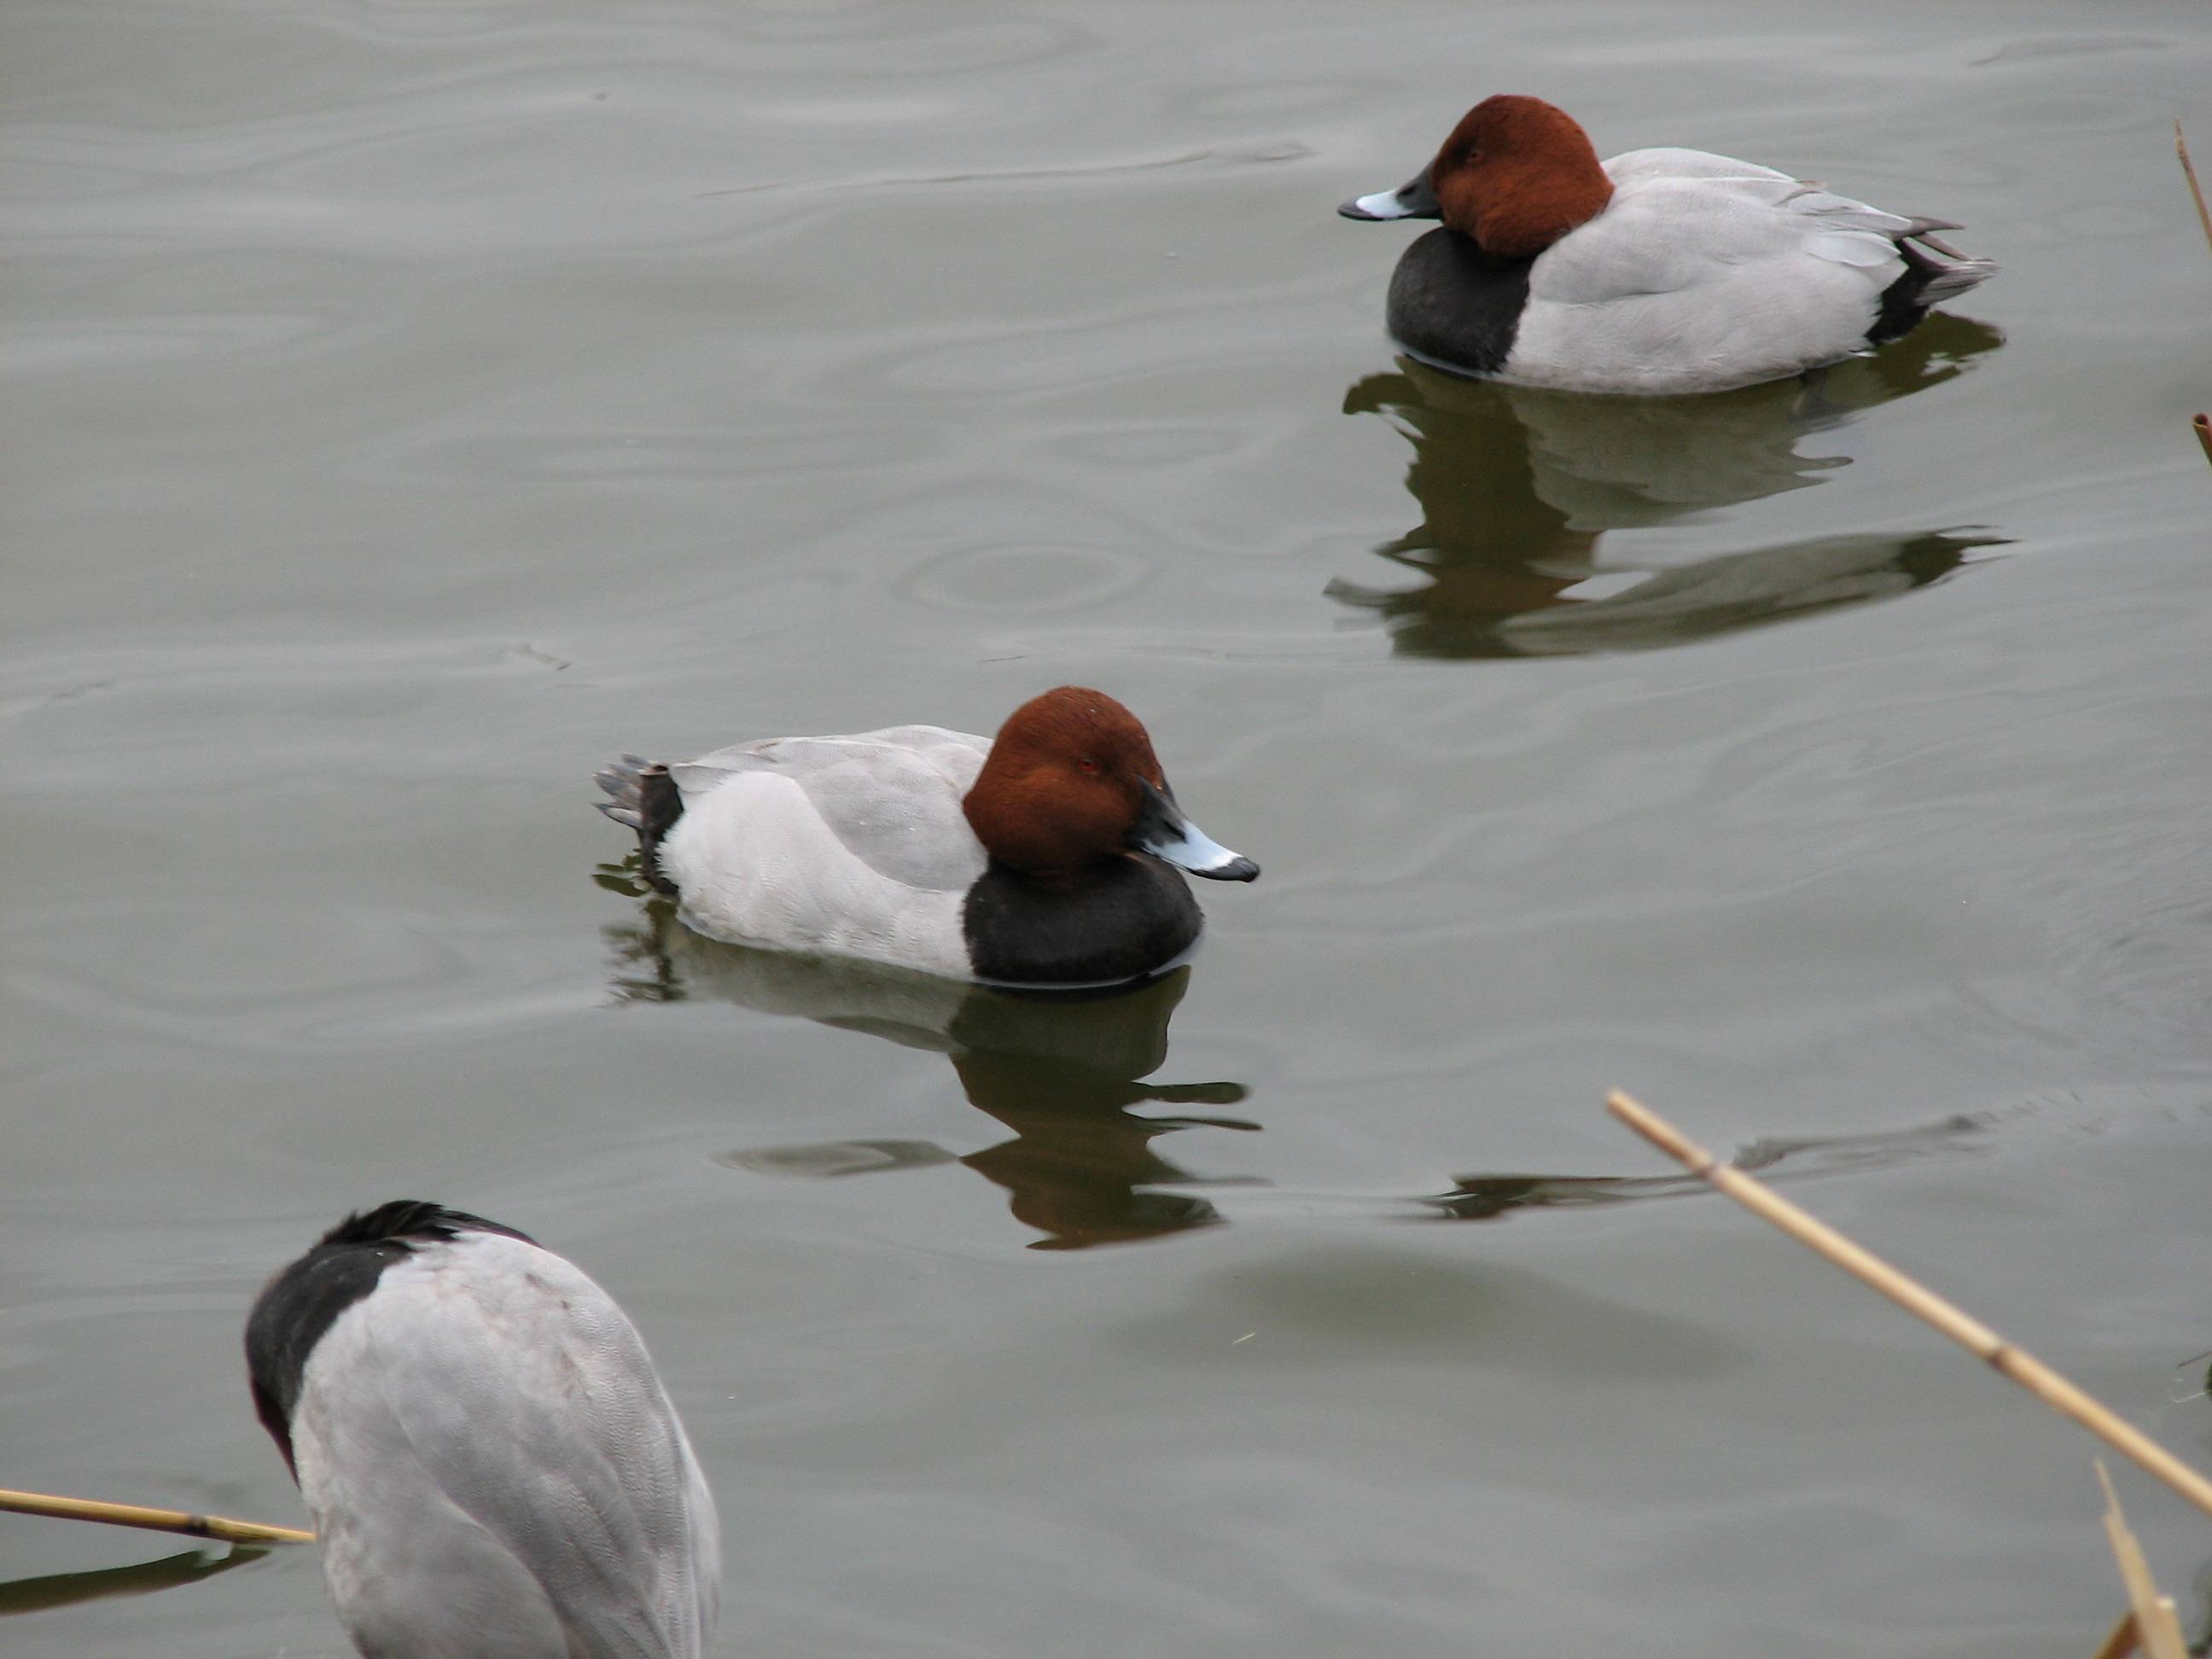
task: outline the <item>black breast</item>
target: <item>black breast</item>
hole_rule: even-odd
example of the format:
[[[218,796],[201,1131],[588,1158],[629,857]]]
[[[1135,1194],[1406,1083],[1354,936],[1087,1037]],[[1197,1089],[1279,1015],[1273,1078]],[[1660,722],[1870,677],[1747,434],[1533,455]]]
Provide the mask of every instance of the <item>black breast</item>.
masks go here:
[[[1528,296],[1530,260],[1497,262],[1484,256],[1471,238],[1441,227],[1425,234],[1407,248],[1393,274],[1388,296],[1387,323],[1390,334],[1419,357],[1476,374],[1500,371],[1511,350]]]
[[[244,1341],[256,1413],[296,1474],[289,1426],[301,1391],[305,1364],[316,1345],[343,1310],[370,1294],[385,1268],[413,1252],[410,1239],[453,1237],[460,1231],[496,1232],[522,1239],[525,1236],[496,1224],[421,1200],[398,1200],[349,1218],[321,1239],[313,1249],[276,1274],[262,1291],[250,1315]]]
[[[1012,984],[1101,984],[1137,979],[1162,967],[1191,947],[1202,927],[1202,915],[1182,875],[1156,859],[1134,855],[1103,860],[1087,878],[1073,884],[1046,884],[995,863],[969,890],[963,910],[963,928],[974,969],[979,978]]]

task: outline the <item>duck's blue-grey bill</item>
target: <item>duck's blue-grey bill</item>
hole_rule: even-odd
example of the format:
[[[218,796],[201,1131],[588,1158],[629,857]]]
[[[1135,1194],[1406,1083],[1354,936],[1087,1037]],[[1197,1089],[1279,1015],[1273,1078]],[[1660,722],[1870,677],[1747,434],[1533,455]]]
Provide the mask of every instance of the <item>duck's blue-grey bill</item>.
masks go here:
[[[1212,841],[1182,812],[1170,796],[1146,784],[1143,812],[1130,833],[1129,844],[1191,873],[1211,879],[1247,881],[1257,878],[1261,869],[1254,861]]]
[[[1441,207],[1431,187],[1430,170],[1426,169],[1398,190],[1355,198],[1340,205],[1340,215],[1357,220],[1376,221],[1411,218],[1441,218]]]

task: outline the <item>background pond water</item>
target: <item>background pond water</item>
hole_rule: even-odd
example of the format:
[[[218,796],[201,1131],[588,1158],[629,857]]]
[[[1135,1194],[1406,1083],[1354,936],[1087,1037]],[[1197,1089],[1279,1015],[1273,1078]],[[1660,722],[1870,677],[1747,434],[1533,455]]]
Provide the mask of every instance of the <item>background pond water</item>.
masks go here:
[[[2169,4],[1154,4],[21,0],[1,24],[9,178],[0,1029],[0,1482],[295,1519],[298,1500],[247,1408],[236,1339],[258,1281],[349,1206],[428,1194],[523,1225],[588,1267],[643,1326],[716,1481],[732,1548],[720,1652],[769,1655],[2085,1656],[2118,1610],[2084,1439],[1723,1201],[1692,1194],[1598,1110],[1620,1084],[1774,1173],[2204,1464],[2212,1412],[2181,1368],[2212,1344],[2209,476],[2185,418],[2212,401],[2212,269],[2172,161],[2174,114],[2212,143],[2212,32]],[[1255,888],[1207,890],[1210,940],[1192,971],[1133,1000],[1055,1011],[705,945],[629,893],[588,778],[608,756],[918,719],[977,728],[1060,681],[1105,686],[1139,710],[1199,821],[1267,867]],[[1338,221],[1339,199],[1401,181],[1477,95],[1549,95],[1612,150],[1672,142],[1749,155],[1894,207],[1960,218],[2002,276],[1877,361],[1693,407],[1601,404],[1458,384],[1395,362],[1379,319],[1402,228]],[[0,1517],[0,1625],[9,1656],[341,1653],[308,1553],[204,1574],[171,1540]],[[2122,1488],[2162,1577],[2203,1630],[2212,1529],[2131,1474]]]

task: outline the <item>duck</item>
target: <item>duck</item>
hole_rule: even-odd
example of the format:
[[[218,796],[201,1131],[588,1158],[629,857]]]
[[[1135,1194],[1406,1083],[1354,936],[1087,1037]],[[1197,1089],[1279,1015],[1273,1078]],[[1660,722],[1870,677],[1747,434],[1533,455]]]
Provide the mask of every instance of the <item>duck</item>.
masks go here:
[[[1714,392],[1791,377],[1870,350],[1911,331],[1933,307],[1964,294],[1996,272],[1994,262],[1963,254],[1935,236],[1954,222],[1894,215],[1765,166],[1686,148],[1636,149],[1601,162],[1585,130],[1567,112],[1536,97],[1501,94],[1475,105],[1417,177],[1398,189],[1353,198],[1338,210],[1352,220],[1440,219],[1442,226],[1411,244],[1394,271],[1386,307],[1389,331],[1415,357],[1455,372],[1571,392],[1661,396]]]
[[[267,1283],[252,1308],[244,1338],[252,1401],[313,1515],[325,1583],[342,1623],[360,1653],[430,1659],[699,1659],[718,1614],[720,1539],[714,1503],[679,1418],[635,1328],[611,1296],[572,1263],[513,1228],[428,1200],[398,1200],[348,1216]]]
[[[1224,882],[1256,879],[1258,865],[1207,837],[1179,807],[1144,726],[1121,702],[1095,689],[1068,685],[1046,691],[1015,708],[992,738],[921,724],[842,735],[750,740],[681,763],[649,763],[633,754],[599,774],[604,813],[637,833],[645,878],[674,900],[685,926],[723,942],[864,960],[948,978],[1012,987],[1075,988],[1139,981],[1176,964],[1196,945],[1203,916],[1181,872]]]

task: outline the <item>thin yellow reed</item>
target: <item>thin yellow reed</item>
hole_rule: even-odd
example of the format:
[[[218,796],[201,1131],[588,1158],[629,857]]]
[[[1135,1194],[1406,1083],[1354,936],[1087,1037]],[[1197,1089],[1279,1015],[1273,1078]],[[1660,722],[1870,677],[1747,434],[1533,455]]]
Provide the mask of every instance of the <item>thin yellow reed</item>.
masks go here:
[[[2208,210],[2207,202],[2192,163],[2180,121],[2177,118],[2174,124],[2177,155],[2191,193],[2208,244],[2212,246],[2212,210]]]
[[[2131,1610],[2123,1615],[2094,1656],[2092,1659],[2129,1659],[2141,1649],[2135,1613]]]
[[[2191,194],[2208,245],[2212,245],[2212,210],[2209,210],[2205,196],[2198,180],[2186,143],[2180,121],[2177,118],[2174,126],[2177,156]],[[2212,415],[2199,413],[2193,417],[2192,425],[2209,461],[2212,463]]]
[[[2132,1644],[2151,1659],[2189,1659],[2173,1600],[2160,1594],[2142,1551],[2125,1521],[2107,1471],[2100,1458],[2095,1468],[2106,1499],[2104,1523],[2130,1598],[2130,1610],[2127,1621],[2132,1627]]]
[[[0,1489],[0,1510],[45,1517],[69,1519],[171,1532],[248,1544],[314,1542],[314,1533],[296,1528],[183,1511]]]
[[[2055,1410],[2081,1424],[2212,1516],[2212,1482],[2058,1373],[1893,1266],[1777,1194],[1753,1177],[1720,1163],[1660,1116],[1617,1090],[1607,1100],[1609,1112],[1714,1187],[1942,1332]]]

